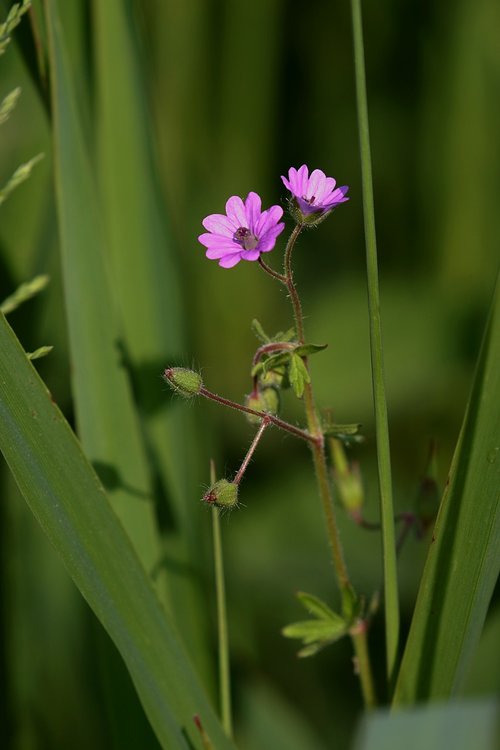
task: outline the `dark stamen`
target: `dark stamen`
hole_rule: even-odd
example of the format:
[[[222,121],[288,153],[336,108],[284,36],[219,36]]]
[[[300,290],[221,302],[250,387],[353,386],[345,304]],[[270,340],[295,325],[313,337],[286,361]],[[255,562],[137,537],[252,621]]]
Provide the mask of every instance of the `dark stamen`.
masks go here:
[[[233,240],[242,246],[246,250],[252,250],[256,248],[258,244],[258,238],[247,228],[243,227],[239,227],[236,231],[233,236]]]

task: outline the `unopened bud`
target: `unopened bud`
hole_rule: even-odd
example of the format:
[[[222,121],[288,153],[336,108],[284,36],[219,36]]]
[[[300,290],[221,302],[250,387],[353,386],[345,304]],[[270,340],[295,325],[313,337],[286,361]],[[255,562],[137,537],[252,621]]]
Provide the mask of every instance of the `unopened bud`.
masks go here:
[[[284,378],[284,368],[281,368],[281,370],[269,370],[259,375],[259,381],[260,385],[264,388],[272,387],[276,388],[280,388],[282,386]]]
[[[245,401],[245,405],[249,408],[262,412],[275,415],[279,412],[280,403],[280,399],[278,391],[275,388],[269,387],[258,391],[255,391],[246,397]],[[259,424],[262,418],[256,415],[246,414],[248,421],[253,424]]]
[[[347,459],[344,447],[341,440],[334,438],[330,442],[332,450],[332,456],[334,467],[334,477],[340,501],[344,507],[353,518],[358,518],[364,503],[364,493],[359,469],[356,464],[350,465]]]
[[[202,500],[208,504],[214,505],[221,509],[230,509],[235,507],[238,502],[238,485],[225,479],[221,479],[214,483],[205,494]]]
[[[191,398],[199,394],[203,386],[201,375],[198,372],[184,368],[174,367],[165,369],[163,377],[168,384],[181,396],[185,398]]]

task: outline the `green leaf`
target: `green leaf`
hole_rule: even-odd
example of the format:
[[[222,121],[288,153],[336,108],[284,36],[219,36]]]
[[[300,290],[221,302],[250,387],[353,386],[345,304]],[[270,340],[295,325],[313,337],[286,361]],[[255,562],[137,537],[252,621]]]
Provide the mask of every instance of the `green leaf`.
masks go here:
[[[309,613],[320,619],[327,619],[336,622],[340,621],[344,622],[343,618],[337,614],[326,604],[316,596],[303,592],[297,592],[296,596]]]
[[[0,206],[19,185],[29,178],[33,168],[40,160],[44,158],[44,154],[39,154],[17,168],[7,183],[0,191]]]
[[[330,643],[344,635],[347,631],[346,623],[339,617],[337,622],[330,620],[309,620],[296,622],[287,626],[282,629],[282,633],[285,637],[302,639],[304,644],[308,645],[317,641],[322,643],[326,642]]]
[[[28,359],[33,360],[39,359],[44,357],[48,355],[52,351],[54,347],[49,345],[45,345],[38,348],[33,352],[27,353]]]
[[[343,586],[342,593],[342,613],[345,620],[350,624],[359,616],[362,608],[362,602],[351,585]]]
[[[23,3],[16,3],[12,6],[4,23],[0,24],[0,56],[4,53],[7,46],[10,40],[10,34],[20,22],[22,17],[29,9],[31,5],[31,0],[23,0]]]
[[[321,345],[309,344],[305,344],[297,347],[294,352],[302,357],[306,357],[313,354],[320,352],[324,350],[328,347],[328,344]]]
[[[461,682],[479,638],[500,566],[500,515],[499,511],[500,491],[500,321],[499,284],[497,283],[492,309],[479,359],[472,392],[434,530],[394,696],[394,704],[398,706],[431,699],[448,698],[455,693]]]
[[[297,398],[301,398],[304,391],[305,384],[310,382],[310,377],[302,358],[293,352],[290,356],[289,372],[288,372],[290,383]]]
[[[0,448],[25,499],[83,595],[114,641],[128,668],[149,719],[163,748],[167,750],[186,750],[186,735],[195,748],[200,748],[200,741],[191,717],[197,712],[218,750],[230,750],[233,746],[225,735],[187,658],[174,629],[167,619],[148,578],[103,489],[70,428],[28,359],[4,317],[0,316]]]
[[[11,113],[16,105],[19,98],[21,92],[21,88],[17,87],[4,98],[0,104],[0,125],[4,123],[9,117]]]
[[[255,336],[261,341],[265,344],[270,342],[272,340],[268,336],[264,331],[261,324],[257,319],[253,319],[251,325],[251,329]]]
[[[6,315],[18,308],[23,303],[39,293],[46,287],[50,280],[48,275],[38,275],[30,281],[22,284],[16,289],[14,293],[5,299],[0,305],[0,312]]]

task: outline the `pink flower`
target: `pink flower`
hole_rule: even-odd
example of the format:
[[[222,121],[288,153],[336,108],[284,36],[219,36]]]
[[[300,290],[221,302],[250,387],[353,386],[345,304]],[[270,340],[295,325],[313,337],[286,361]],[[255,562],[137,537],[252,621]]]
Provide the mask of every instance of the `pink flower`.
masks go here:
[[[294,167],[289,169],[288,180],[283,175],[281,178],[285,186],[293,195],[300,211],[304,218],[315,213],[325,213],[330,211],[338,205],[350,199],[346,197],[348,186],[336,187],[335,178],[327,177],[322,170],[316,169],[309,175],[309,168],[303,164],[297,171]]]
[[[202,223],[207,232],[198,237],[199,241],[207,248],[206,257],[219,260],[219,265],[225,268],[229,268],[237,264],[240,260],[255,261],[259,259],[261,253],[268,252],[273,249],[277,238],[284,228],[284,223],[279,221],[283,214],[282,208],[276,204],[265,211],[261,211],[261,199],[255,192],[250,192],[244,202],[239,196],[231,196],[226,203],[226,215],[218,214],[213,214],[205,218]]]

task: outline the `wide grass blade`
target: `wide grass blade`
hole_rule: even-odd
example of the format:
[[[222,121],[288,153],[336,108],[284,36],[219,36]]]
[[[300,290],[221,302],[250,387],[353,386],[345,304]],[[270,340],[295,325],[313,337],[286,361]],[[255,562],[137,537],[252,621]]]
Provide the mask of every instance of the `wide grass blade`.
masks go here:
[[[479,360],[473,388],[432,539],[394,697],[394,705],[410,704],[420,700],[447,698],[455,693],[460,684],[480,635],[500,566],[500,515],[499,511],[500,489],[500,315],[499,284],[496,293]]]
[[[78,431],[87,454],[93,462],[107,487],[113,490],[111,497],[115,509],[131,538],[146,569],[152,570],[162,554],[157,532],[146,457],[120,344],[122,338],[115,313],[106,264],[102,225],[92,173],[84,139],[55,0],[47,0],[46,13],[49,36],[54,139],[55,172],[64,284],[72,364],[73,387]]]
[[[169,623],[140,562],[109,503],[104,490],[84,455],[77,440],[30,363],[4,318],[0,317],[0,447],[21,491],[38,521],[61,557],[74,581],[112,638],[125,661],[152,726],[165,750],[201,746],[192,718],[195,713],[200,715],[204,726],[218,750],[233,747],[225,736],[189,663],[178,638]]]
[[[164,566],[173,614],[198,666],[208,675],[211,665],[206,640],[206,602],[202,600],[200,588],[200,525],[204,519],[192,503],[199,492],[196,482],[196,441],[191,414],[165,394],[160,376],[165,366],[185,358],[184,316],[181,303],[181,287],[174,244],[167,226],[154,156],[154,134],[146,96],[147,76],[131,2],[111,0],[105,3],[95,2],[93,7],[98,103],[96,116],[99,160],[100,192],[114,292],[123,326],[124,346],[139,405],[144,436],[153,471],[164,491],[157,501],[163,506],[167,505],[169,522],[163,530],[165,538],[165,559],[176,563]]]

